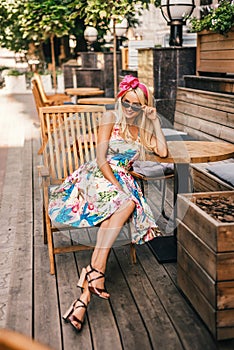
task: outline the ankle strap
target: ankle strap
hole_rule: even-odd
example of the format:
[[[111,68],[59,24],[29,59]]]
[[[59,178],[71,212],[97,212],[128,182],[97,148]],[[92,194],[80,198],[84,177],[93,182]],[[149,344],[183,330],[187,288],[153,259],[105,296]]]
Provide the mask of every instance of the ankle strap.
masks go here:
[[[105,278],[105,274],[103,272],[96,269],[92,267],[91,263],[89,266],[90,266],[91,270],[87,272],[86,271],[86,276],[90,275],[91,273],[95,272],[100,274],[101,275],[94,278],[90,279],[88,279],[89,284],[90,283],[95,280],[102,278]]]
[[[91,262],[89,265],[91,269],[89,272],[86,273],[88,274],[94,271],[100,274],[104,277],[105,277],[105,274],[101,271],[100,271],[95,268],[93,268],[93,266],[91,264]]]
[[[82,307],[86,308],[87,310],[87,306],[80,298],[78,299],[77,299],[75,303],[79,302],[83,305],[79,305],[75,307],[74,308],[76,309]]]

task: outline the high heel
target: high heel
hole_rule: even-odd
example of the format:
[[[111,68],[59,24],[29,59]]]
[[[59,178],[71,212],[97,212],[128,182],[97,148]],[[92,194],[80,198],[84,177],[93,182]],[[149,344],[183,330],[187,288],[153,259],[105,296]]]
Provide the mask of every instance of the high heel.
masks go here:
[[[87,281],[87,273],[86,268],[82,268],[81,274],[79,280],[77,284],[77,287],[81,288],[83,291],[85,284],[86,279]]]
[[[90,267],[90,271],[87,271],[87,268],[83,268],[77,286],[81,288],[82,290],[84,287],[85,282],[87,279],[88,284],[88,288],[90,292],[90,293],[94,294],[103,299],[109,299],[109,297],[101,295],[103,294],[101,293],[109,293],[105,290],[107,289],[103,289],[96,287],[92,286],[91,283],[96,280],[103,278],[105,278],[105,274],[103,272],[96,270],[98,269],[93,268],[91,264],[88,266]],[[94,272],[95,272],[99,274],[101,276],[97,276],[96,278],[91,278],[91,276],[90,275]]]
[[[85,308],[87,311],[87,305],[80,299],[76,299],[65,313],[63,316],[62,316],[65,321],[65,322],[70,323],[73,328],[78,332],[80,332],[82,329],[84,323],[85,322],[79,319],[74,315],[73,314],[76,309],[81,308]],[[80,328],[77,327],[73,322],[80,324]],[[76,305],[79,302],[82,304],[77,306]]]

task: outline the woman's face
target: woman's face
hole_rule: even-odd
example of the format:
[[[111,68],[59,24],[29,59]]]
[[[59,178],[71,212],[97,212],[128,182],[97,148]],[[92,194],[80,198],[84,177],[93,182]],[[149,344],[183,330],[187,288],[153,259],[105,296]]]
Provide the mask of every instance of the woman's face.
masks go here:
[[[121,101],[123,112],[127,120],[128,119],[135,119],[142,111],[142,106],[135,92],[131,90],[132,91],[128,91],[123,97]]]

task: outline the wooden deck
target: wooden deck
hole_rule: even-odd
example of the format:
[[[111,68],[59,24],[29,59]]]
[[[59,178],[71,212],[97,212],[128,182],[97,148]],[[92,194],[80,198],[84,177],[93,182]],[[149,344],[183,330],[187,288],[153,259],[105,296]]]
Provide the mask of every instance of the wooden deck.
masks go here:
[[[37,153],[39,146],[39,130],[37,124],[38,120],[31,95],[17,95],[13,96],[1,96],[0,127],[0,237],[1,241],[0,252],[0,327],[12,329],[32,337],[56,350],[88,349],[117,350],[121,349],[130,350],[139,349],[172,350],[210,350],[219,349],[223,350],[234,349],[234,340],[216,343],[204,324],[177,287],[176,278],[177,264],[159,264],[147,245],[137,247],[137,264],[131,265],[128,247],[116,247],[111,251],[107,271],[106,286],[112,298],[108,301],[93,297],[88,312],[88,316],[82,332],[78,334],[67,324],[62,321],[61,316],[70,304],[80,293],[76,286],[80,269],[89,262],[91,251],[57,255],[56,260],[56,276],[49,275],[49,261],[46,247],[43,242],[42,235],[43,226],[42,217],[42,203],[40,181],[38,177],[37,168],[41,161]],[[159,218],[159,225],[164,233],[167,223],[164,219]],[[57,239],[65,241],[69,238],[65,235],[58,235]],[[151,188],[147,193],[153,193]]]

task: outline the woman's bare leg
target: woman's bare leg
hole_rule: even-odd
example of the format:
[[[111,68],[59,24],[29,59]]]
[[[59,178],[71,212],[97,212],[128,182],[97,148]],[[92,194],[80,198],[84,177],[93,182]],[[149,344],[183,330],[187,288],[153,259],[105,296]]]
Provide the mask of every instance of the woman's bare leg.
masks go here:
[[[127,201],[129,202],[123,204],[111,217],[103,222],[100,227],[98,231],[97,238],[97,242],[94,251],[92,255],[91,262],[92,267],[104,273],[106,269],[106,265],[108,256],[111,248],[116,239],[120,232],[124,224],[128,219],[134,210],[136,204],[132,201]],[[104,278],[95,281],[93,284],[95,287],[103,289],[104,285]],[[97,272],[92,272],[92,278],[100,276]],[[109,297],[109,293],[103,292],[103,296]],[[88,271],[91,270],[89,266]]]
[[[121,229],[134,210],[136,204],[132,201],[128,201],[130,202],[125,203],[107,220],[103,221],[98,231],[97,237],[97,241],[91,260],[91,265],[96,269],[104,273],[106,268],[107,259],[111,248],[121,230]],[[80,299],[87,305],[89,304],[91,296],[88,286],[88,283],[86,279],[82,294],[80,295]],[[74,310],[73,315],[77,317],[79,320],[83,321],[86,310],[85,308],[79,308]],[[104,277],[91,283],[97,288],[104,289]],[[92,279],[101,275],[94,271],[92,274]],[[72,322],[79,330],[81,327],[81,325],[75,321]],[[103,291],[101,294],[105,297],[109,298],[109,293]],[[87,267],[87,272],[91,270],[90,266]],[[78,301],[77,306],[81,303]]]
[[[87,306],[88,306],[91,297],[91,293],[89,292],[88,285],[87,281],[86,280],[84,287],[82,294],[81,294],[79,299]],[[77,307],[73,312],[73,316],[74,316],[79,320],[82,322],[84,321],[86,310],[87,312],[86,308],[82,307]],[[82,325],[78,322],[75,320],[72,321],[72,322],[75,327],[79,330],[82,328]],[[82,306],[82,304],[78,299],[75,306]]]

